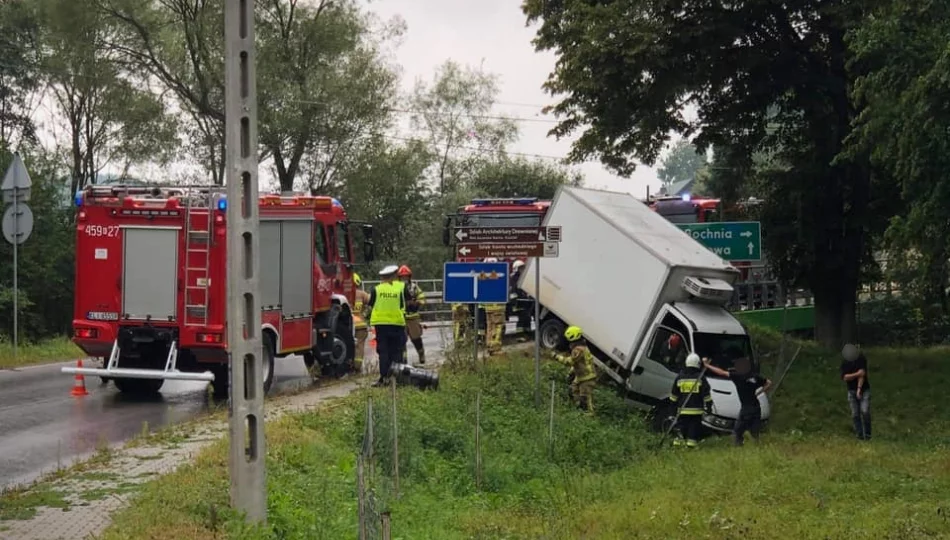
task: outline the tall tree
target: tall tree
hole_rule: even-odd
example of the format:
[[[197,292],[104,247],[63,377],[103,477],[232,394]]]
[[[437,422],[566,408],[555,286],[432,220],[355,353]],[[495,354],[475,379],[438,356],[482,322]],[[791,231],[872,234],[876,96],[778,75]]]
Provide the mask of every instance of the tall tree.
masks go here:
[[[30,96],[38,84],[37,69],[39,48],[37,42],[38,25],[35,11],[28,0],[8,0],[0,3],[0,86],[0,149],[5,149],[22,142],[31,143],[36,142],[35,127],[28,101]]]
[[[110,37],[108,45],[130,68],[146,74],[157,81],[177,98],[177,103],[190,119],[189,145],[192,155],[198,159],[217,186],[224,182],[224,68],[223,45],[223,0],[96,0],[99,15],[115,25],[116,33]]]
[[[259,3],[261,39],[258,79],[261,83],[260,136],[265,156],[271,158],[282,190],[292,190],[296,179],[302,174],[306,188],[313,192],[324,192],[340,189],[334,175],[346,157],[355,153],[367,135],[384,130],[391,124],[391,110],[395,104],[397,76],[383,61],[377,49],[377,40],[388,40],[398,35],[399,27],[385,27],[379,30],[382,35],[374,37],[368,16],[350,0],[336,1],[322,0],[313,8],[293,0],[268,0]]]
[[[165,108],[160,96],[152,92],[142,81],[123,71],[105,44],[107,37],[112,31],[108,20],[99,17],[93,0],[39,0],[37,4],[42,22],[42,75],[66,124],[69,137],[66,152],[72,173],[71,194],[95,179],[100,170],[107,165],[120,165],[126,172],[130,164],[140,162],[165,163],[177,148],[177,128]]]
[[[499,156],[509,144],[517,138],[517,126],[510,120],[493,117],[491,111],[498,94],[497,77],[470,67],[463,67],[450,60],[439,67],[430,86],[418,81],[410,101],[413,109],[412,124],[428,142],[430,151],[436,158],[431,170],[440,195],[458,188],[473,172],[473,161],[481,158]]]
[[[539,160],[531,160],[521,157],[502,156],[497,159],[487,161],[478,168],[471,183],[471,189],[479,196],[502,198],[525,197],[536,197],[540,199],[551,199],[561,185],[580,186],[584,183],[581,174],[561,166]]]
[[[673,144],[657,172],[659,178],[663,186],[668,189],[673,183],[696,179],[697,174],[707,165],[706,156],[698,151],[690,141],[684,138]]]
[[[855,95],[866,107],[856,123],[858,127],[851,140],[851,152],[871,154],[879,184],[889,191],[877,210],[887,214],[901,213],[891,221],[886,235],[890,269],[903,278],[902,291],[928,304],[938,303],[945,314],[950,314],[947,292],[950,281],[950,223],[945,202],[950,199],[950,109],[946,97],[950,92],[950,51],[947,47],[947,36],[950,31],[950,6],[946,2],[911,1],[885,1],[866,22],[852,33],[850,42],[855,54],[852,69],[861,74],[855,85]],[[904,208],[894,205],[901,200]]]
[[[545,87],[552,95],[566,95],[553,109],[561,120],[552,133],[561,137],[582,130],[570,154],[575,161],[595,157],[624,176],[635,168],[634,158],[652,165],[672,132],[695,137],[697,148],[728,148],[729,167],[737,171],[748,169],[755,150],[778,147],[791,170],[768,177],[769,198],[763,210],[770,261],[784,278],[813,290],[816,302],[816,339],[833,346],[855,336],[855,305],[862,260],[866,254],[871,186],[867,155],[858,152],[843,160],[839,156],[859,111],[848,93],[854,78],[847,68],[849,56],[844,34],[865,16],[860,2],[813,0],[784,4],[761,0],[739,3],[686,4],[661,0],[570,1],[526,0],[523,6],[530,22],[540,22],[535,43],[539,50],[555,50],[559,60]],[[768,226],[795,222],[794,231],[784,236]],[[689,121],[681,111],[689,103],[698,109],[698,121]],[[783,127],[770,134],[767,129],[770,121]]]

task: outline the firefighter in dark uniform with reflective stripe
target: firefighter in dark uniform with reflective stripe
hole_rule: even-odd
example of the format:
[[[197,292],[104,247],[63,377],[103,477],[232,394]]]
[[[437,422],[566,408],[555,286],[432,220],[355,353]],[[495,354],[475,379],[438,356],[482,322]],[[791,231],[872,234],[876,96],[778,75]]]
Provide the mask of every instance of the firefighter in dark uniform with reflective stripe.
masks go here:
[[[673,444],[677,446],[682,445],[685,440],[686,447],[697,447],[702,427],[702,416],[706,408],[712,401],[708,383],[704,377],[700,378],[700,370],[701,360],[697,354],[692,353],[687,356],[684,369],[675,379],[670,399],[679,409],[678,424],[680,428],[680,438],[675,439]]]

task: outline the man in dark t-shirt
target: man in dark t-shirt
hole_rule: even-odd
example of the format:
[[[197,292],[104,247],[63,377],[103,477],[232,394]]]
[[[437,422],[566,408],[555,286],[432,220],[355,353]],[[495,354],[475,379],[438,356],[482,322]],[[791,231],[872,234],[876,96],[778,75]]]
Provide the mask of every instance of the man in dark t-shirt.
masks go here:
[[[743,357],[736,360],[733,369],[727,371],[710,364],[708,359],[704,359],[707,370],[716,375],[729,378],[735,385],[741,406],[739,417],[734,426],[733,432],[735,445],[740,447],[744,442],[744,435],[747,430],[757,443],[761,427],[761,407],[758,397],[759,393],[764,393],[771,385],[771,381],[757,374],[753,373],[751,363],[748,358]]]
[[[846,344],[842,350],[843,361],[840,368],[841,378],[847,384],[848,399],[852,415],[854,430],[858,439],[869,440],[871,436],[870,389],[867,361],[862,352],[854,344]]]

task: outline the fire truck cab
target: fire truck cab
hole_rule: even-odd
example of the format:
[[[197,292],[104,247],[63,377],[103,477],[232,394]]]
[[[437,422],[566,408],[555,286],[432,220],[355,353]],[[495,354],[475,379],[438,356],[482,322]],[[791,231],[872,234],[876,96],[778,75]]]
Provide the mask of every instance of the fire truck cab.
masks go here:
[[[114,381],[120,392],[157,393],[167,379],[211,382],[217,395],[226,395],[228,389],[226,208],[229,202],[221,188],[91,186],[77,195],[77,234],[73,341],[88,355],[104,359],[102,368],[64,368],[63,372],[97,376]],[[300,195],[265,195],[260,197],[260,298],[264,347],[262,364],[265,392],[273,385],[274,359],[301,354],[308,369],[317,365],[324,374],[342,374],[352,365],[355,349],[352,307],[355,294],[352,273],[355,261],[350,222],[342,205],[331,197]],[[372,227],[363,224],[363,255],[366,262],[373,260]]]

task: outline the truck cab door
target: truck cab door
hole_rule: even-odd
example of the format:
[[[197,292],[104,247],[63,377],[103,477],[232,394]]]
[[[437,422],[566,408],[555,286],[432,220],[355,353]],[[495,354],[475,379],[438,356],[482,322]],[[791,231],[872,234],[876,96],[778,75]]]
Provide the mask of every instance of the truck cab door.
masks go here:
[[[654,331],[646,349],[635,366],[627,384],[629,390],[640,396],[647,402],[668,399],[674,380],[681,369],[690,350],[688,339],[682,332],[665,325],[658,325]]]

